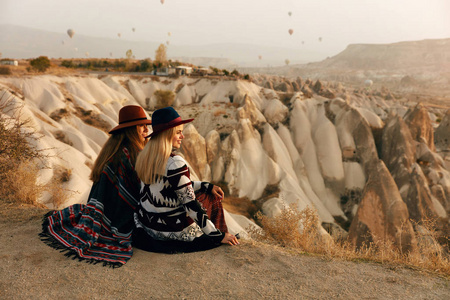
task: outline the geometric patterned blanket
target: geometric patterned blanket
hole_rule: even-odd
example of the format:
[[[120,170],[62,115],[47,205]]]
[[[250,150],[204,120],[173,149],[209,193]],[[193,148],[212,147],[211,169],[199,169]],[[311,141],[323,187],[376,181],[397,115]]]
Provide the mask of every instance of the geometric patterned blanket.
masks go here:
[[[115,173],[109,164],[106,166],[99,181],[93,185],[88,200],[87,204],[76,204],[65,208],[59,211],[51,211],[44,216],[42,227],[41,240],[48,245],[65,253],[66,256],[92,263],[102,263],[106,266],[119,267],[125,264],[131,257],[133,253],[131,243],[132,232],[134,225],[133,214],[138,202],[139,188],[139,180],[131,163],[128,151],[124,147],[122,162]]]

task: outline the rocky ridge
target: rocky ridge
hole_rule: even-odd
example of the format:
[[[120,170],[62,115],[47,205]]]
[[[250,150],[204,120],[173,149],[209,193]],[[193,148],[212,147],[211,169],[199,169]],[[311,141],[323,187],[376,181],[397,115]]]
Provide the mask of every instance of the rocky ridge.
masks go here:
[[[450,157],[448,137],[449,115],[444,108],[428,108],[403,98],[394,97],[388,90],[350,89],[339,83],[298,79],[291,81],[281,78],[264,82],[262,78],[254,78],[257,84],[244,80],[193,78],[160,79],[151,77],[103,76],[82,76],[60,77],[45,75],[22,78],[12,77],[0,77],[0,87],[17,106],[24,104],[23,117],[29,117],[35,130],[43,136],[37,143],[37,147],[48,149],[54,156],[47,162],[52,168],[40,170],[40,182],[51,180],[58,166],[70,169],[72,174],[65,187],[77,191],[63,206],[85,201],[90,185],[88,180],[89,168],[107,137],[106,131],[116,123],[118,110],[125,104],[140,104],[149,112],[162,105],[154,94],[155,90],[170,90],[176,94],[173,104],[184,118],[196,118],[193,123],[185,127],[186,140],[181,152],[190,164],[194,179],[216,182],[222,185],[230,195],[249,199],[257,204],[265,215],[277,215],[285,205],[296,204],[300,210],[308,206],[317,209],[321,224],[330,231],[322,231],[324,235],[343,229],[357,245],[378,240],[387,240],[406,251],[417,246],[414,232],[421,229],[409,219],[419,222],[426,218],[435,218],[439,228],[444,234],[448,227],[450,208]],[[242,216],[227,213],[226,218],[231,231],[246,233],[245,229],[252,221]],[[40,201],[50,206],[48,195],[44,195]]]

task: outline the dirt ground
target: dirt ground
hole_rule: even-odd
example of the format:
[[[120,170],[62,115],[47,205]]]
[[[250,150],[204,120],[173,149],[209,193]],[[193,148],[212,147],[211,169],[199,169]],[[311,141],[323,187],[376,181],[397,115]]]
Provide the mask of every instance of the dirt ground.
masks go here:
[[[63,297],[67,299],[267,299],[450,299],[450,279],[408,268],[362,262],[352,262],[336,260],[328,260],[318,257],[293,253],[280,248],[243,240],[239,246],[224,246],[205,252],[171,255],[151,253],[136,249],[133,258],[121,268],[114,269],[72,260],[41,242],[39,236],[42,215],[47,211],[39,208],[10,205],[0,202],[0,299],[51,299]]]

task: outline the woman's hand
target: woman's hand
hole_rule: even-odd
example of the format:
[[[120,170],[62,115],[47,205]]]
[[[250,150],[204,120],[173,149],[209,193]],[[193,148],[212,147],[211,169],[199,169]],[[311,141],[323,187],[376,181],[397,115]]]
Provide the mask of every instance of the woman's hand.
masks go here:
[[[234,245],[238,245],[239,244],[238,240],[236,236],[229,233],[225,233],[225,235],[221,243],[226,244],[228,244],[232,246]]]
[[[213,185],[213,187],[211,193],[217,198],[223,199],[224,195],[224,193],[222,189],[218,186],[217,185]]]

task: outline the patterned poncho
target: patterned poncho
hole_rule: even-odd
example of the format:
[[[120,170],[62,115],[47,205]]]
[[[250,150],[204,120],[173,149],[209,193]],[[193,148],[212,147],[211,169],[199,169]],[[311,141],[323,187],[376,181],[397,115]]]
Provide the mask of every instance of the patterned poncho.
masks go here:
[[[121,155],[120,163],[117,169],[113,168],[111,160],[105,167],[98,182],[94,183],[90,192],[87,204],[76,204],[59,211],[53,211],[44,216],[43,230],[40,235],[42,240],[52,247],[63,251],[67,251],[66,256],[77,258],[93,263],[103,262],[107,266],[119,267],[126,263],[132,256],[131,235],[134,227],[133,212],[137,205],[139,192],[139,180],[136,174],[127,149],[124,148],[115,155]]]
[[[172,240],[190,242],[204,234],[208,235],[212,239],[219,243],[223,239],[224,235],[208,217],[207,213],[196,198],[195,192],[202,192],[210,195],[213,185],[207,182],[191,181],[188,167],[186,162],[181,156],[171,155],[168,160],[165,175],[160,178],[156,183],[150,184],[141,183],[140,198],[140,202],[134,215],[137,228],[142,228],[152,238],[158,240]],[[223,220],[223,226],[226,231],[226,226]]]

